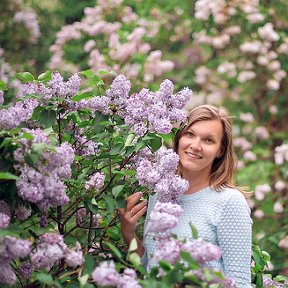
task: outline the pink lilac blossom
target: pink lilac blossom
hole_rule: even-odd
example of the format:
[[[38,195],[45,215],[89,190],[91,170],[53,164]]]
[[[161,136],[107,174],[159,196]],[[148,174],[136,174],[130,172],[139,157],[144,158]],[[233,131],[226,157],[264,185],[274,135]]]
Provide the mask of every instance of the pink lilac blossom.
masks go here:
[[[57,233],[47,233],[41,236],[40,236],[35,250],[32,251],[31,256],[31,261],[34,267],[38,269],[42,269],[49,270],[53,265],[56,262],[63,258],[67,249],[67,247],[63,240],[63,236]]]
[[[275,184],[274,186],[277,191],[283,191],[287,186],[285,182],[281,180],[278,180]]]
[[[282,203],[278,201],[277,200],[274,204],[274,208],[273,206],[274,212],[278,213],[282,213],[284,212],[284,208]]]
[[[255,188],[255,197],[257,200],[262,201],[264,198],[266,193],[272,192],[271,191],[271,187],[266,183],[267,184],[257,185]]]
[[[99,190],[104,184],[105,178],[105,174],[100,172],[97,172],[93,174],[85,184],[85,189],[89,190],[90,189],[94,189]]]
[[[14,21],[17,23],[23,23],[25,27],[26,27],[30,34],[28,39],[33,43],[36,43],[41,34],[40,30],[39,25],[36,18],[36,13],[31,8],[28,10],[18,11],[14,16]]]
[[[268,130],[267,131],[266,127],[262,126],[257,126],[259,127],[256,127],[255,131],[256,137],[262,140],[266,140],[269,139],[269,135],[270,137]]]
[[[280,37],[274,30],[274,25],[271,23],[266,23],[263,27],[259,27],[258,30],[259,36],[264,40],[272,42],[273,41],[277,41],[281,38]]]
[[[288,144],[283,144],[281,145],[276,147],[275,149],[274,156],[276,165],[280,165],[284,164],[285,161],[288,161]]]
[[[0,128],[7,130],[9,130],[19,126],[21,122],[22,122],[26,121],[30,119],[34,110],[34,108],[38,106],[38,102],[36,99],[32,98],[30,99],[24,99],[26,100],[16,102],[15,104],[6,109],[4,109],[0,110]]]
[[[257,156],[251,151],[245,151],[243,155],[243,158],[247,161],[253,161],[257,160]]]
[[[284,249],[288,249],[288,235],[283,238],[281,239],[280,240],[278,244],[279,247]]]

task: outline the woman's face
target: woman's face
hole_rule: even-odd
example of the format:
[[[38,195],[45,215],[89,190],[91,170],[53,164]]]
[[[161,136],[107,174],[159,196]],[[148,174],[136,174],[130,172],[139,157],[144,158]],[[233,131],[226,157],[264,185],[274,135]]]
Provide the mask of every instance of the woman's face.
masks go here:
[[[185,178],[192,173],[193,175],[197,175],[202,176],[198,173],[204,173],[203,175],[209,176],[214,159],[221,156],[221,143],[223,134],[223,130],[222,123],[218,120],[204,120],[195,123],[190,126],[180,139],[179,142],[178,155],[179,153],[180,162],[182,166],[182,173]]]

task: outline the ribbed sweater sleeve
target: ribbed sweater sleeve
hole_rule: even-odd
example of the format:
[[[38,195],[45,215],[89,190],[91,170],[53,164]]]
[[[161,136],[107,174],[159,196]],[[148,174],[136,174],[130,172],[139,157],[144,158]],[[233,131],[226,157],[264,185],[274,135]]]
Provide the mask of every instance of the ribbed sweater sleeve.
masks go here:
[[[216,230],[218,242],[222,252],[222,256],[225,275],[230,277],[236,280],[236,288],[245,288],[251,287],[251,274],[250,270],[251,260],[251,245],[252,221],[250,217],[250,210],[242,194],[238,193],[236,194],[232,194],[230,198],[226,203],[220,215]]]

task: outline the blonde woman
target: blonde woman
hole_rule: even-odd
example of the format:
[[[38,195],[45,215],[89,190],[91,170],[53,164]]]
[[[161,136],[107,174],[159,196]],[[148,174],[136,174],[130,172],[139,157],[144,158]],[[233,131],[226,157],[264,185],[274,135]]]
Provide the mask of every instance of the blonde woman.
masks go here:
[[[251,255],[252,221],[250,217],[250,211],[245,198],[245,192],[233,185],[233,178],[236,166],[236,158],[233,148],[231,118],[226,109],[207,105],[202,105],[191,110],[186,125],[179,131],[174,140],[174,150],[179,156],[180,161],[179,168],[179,174],[189,182],[189,188],[179,199],[178,203],[185,212],[179,218],[178,226],[172,231],[180,237],[192,238],[189,223],[191,223],[197,228],[199,236],[207,241],[220,247],[222,253],[221,260],[211,263],[212,267],[222,270],[226,276],[233,278],[236,282],[236,287],[251,287],[251,274],[250,269]],[[156,196],[150,196],[148,206],[145,201],[139,202],[141,194],[135,193],[127,199],[127,206],[120,211],[122,232],[124,238],[128,245],[135,236],[135,232],[137,221],[147,210],[147,219],[156,202]],[[151,256],[155,250],[155,242],[152,235],[148,233],[143,243],[138,238],[138,253],[142,258],[142,263],[150,270],[155,264]]]

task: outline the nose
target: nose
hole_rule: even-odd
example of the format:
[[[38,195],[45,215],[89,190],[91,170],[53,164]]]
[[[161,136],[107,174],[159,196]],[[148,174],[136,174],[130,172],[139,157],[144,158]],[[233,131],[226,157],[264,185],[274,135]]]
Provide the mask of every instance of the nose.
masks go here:
[[[197,137],[196,137],[191,141],[190,146],[190,148],[194,150],[199,151],[202,149],[201,144],[201,139]]]

